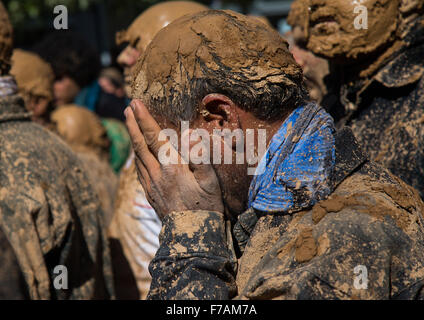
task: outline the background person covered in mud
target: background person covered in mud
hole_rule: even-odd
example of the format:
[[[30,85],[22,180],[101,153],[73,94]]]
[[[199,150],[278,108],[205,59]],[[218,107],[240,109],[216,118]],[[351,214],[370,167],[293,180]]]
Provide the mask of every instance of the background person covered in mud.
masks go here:
[[[424,256],[423,203],[416,192],[380,166],[368,161],[347,127],[335,134],[332,119],[321,107],[306,101],[302,71],[288,51],[287,44],[278,33],[261,23],[229,11],[206,11],[178,19],[157,34],[138,63],[134,81],[132,107],[126,109],[127,124],[135,151],[138,174],[149,201],[162,220],[161,245],[150,267],[152,282],[149,299],[228,299],[236,296],[251,299],[289,298],[310,299],[360,298],[365,299],[424,298]],[[268,150],[258,167],[259,175],[247,176],[248,163],[226,164],[214,162],[207,149],[201,152],[214,164],[183,164],[171,144],[158,139],[162,128],[178,132],[182,120],[190,122],[192,130],[203,129],[211,136],[218,129],[266,129]],[[355,271],[358,265],[368,269],[368,291],[354,286]],[[163,146],[178,158],[178,165],[159,162]],[[229,148],[235,157],[237,141],[226,142],[221,138],[218,142],[222,149]]]
[[[330,60],[331,68],[331,76],[327,80],[329,95],[324,99],[322,105],[334,116],[338,126],[349,125],[360,142],[373,160],[380,163],[418,190],[424,197],[424,26],[424,0],[367,0],[360,3],[367,9],[367,29],[357,29],[354,23],[360,13],[353,12],[358,4],[353,1],[331,0],[296,0],[311,9],[307,15],[297,19],[305,19],[307,23],[308,48],[317,54]]]
[[[31,114],[26,110],[23,100],[17,93],[17,87],[14,79],[9,73],[12,50],[12,28],[2,3],[0,2],[0,148],[1,152],[0,165],[0,237],[1,245],[0,260],[1,269],[0,277],[1,291],[7,290],[4,285],[20,291],[8,292],[2,297],[12,298],[17,297],[36,299],[75,299],[108,298],[113,297],[112,276],[109,252],[103,227],[100,204],[81,169],[81,164],[73,152],[55,135],[31,121]],[[53,284],[55,277],[54,269],[59,265],[67,267],[68,289],[55,288]]]
[[[115,284],[117,293],[117,298],[128,299],[138,298],[145,299],[149,290],[151,279],[148,269],[148,265],[153,258],[159,246],[158,238],[161,227],[161,222],[154,210],[147,201],[143,188],[138,182],[133,153],[132,152],[126,164],[121,173],[113,221],[109,229],[114,269]],[[186,14],[207,10],[206,6],[194,2],[184,1],[174,1],[157,4],[151,7],[138,16],[128,29],[117,34],[117,45],[128,44],[118,57],[118,61],[124,69],[125,79],[125,87],[127,95],[131,97],[131,75],[136,65],[137,59],[145,51],[147,46],[156,34],[164,27],[174,20]]]
[[[17,82],[19,94],[23,97],[26,107],[32,114],[32,120],[44,126],[48,126],[50,122],[50,114],[53,108],[53,90],[54,74],[52,69],[49,64],[33,53],[18,49],[14,49],[12,57],[12,68],[10,72]]]
[[[298,16],[306,16],[304,10],[309,10],[301,3],[295,1],[292,5],[290,13],[287,20],[292,26],[292,30],[283,35],[288,42],[290,51],[293,55],[296,61],[302,68],[305,78],[305,83],[308,89],[310,98],[320,104],[327,91],[324,81],[325,76],[327,76],[329,72],[329,68],[327,60],[318,57],[309,50],[306,49],[306,33],[305,19],[299,19]]]
[[[110,143],[105,130],[99,118],[92,112],[83,107],[72,105],[65,105],[54,111],[51,116],[52,129],[64,139],[75,153],[80,158],[88,178],[100,201],[102,206],[104,225],[107,229],[113,216],[113,207],[115,195],[117,190],[118,178],[108,163]]]
[[[71,31],[63,30],[53,32],[47,36],[34,47],[34,51],[41,57],[51,65],[55,74],[54,90],[55,104],[59,106],[76,102],[78,104],[87,107],[94,112],[98,98],[98,87],[96,87],[96,80],[100,70],[100,59],[94,48],[82,38]]]
[[[93,47],[78,35],[68,30],[59,30],[50,34],[34,47],[34,51],[38,54],[51,65],[55,74],[54,89],[55,106],[59,107],[64,105],[73,103],[87,108],[101,117],[111,143],[110,163],[117,173],[125,162],[130,148],[129,138],[122,122],[123,118],[123,110],[127,104],[125,97],[117,97],[112,93],[105,92],[101,87],[97,79],[100,69],[100,60],[99,56]]]

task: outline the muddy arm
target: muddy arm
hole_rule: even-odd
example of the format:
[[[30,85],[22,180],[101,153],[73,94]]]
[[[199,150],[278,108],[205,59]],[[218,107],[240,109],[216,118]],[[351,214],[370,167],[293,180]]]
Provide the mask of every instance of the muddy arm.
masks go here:
[[[163,221],[163,228],[160,235],[160,247],[149,268],[152,278],[148,299],[230,299],[236,295],[235,274],[235,259],[227,246],[224,219],[222,213],[206,211],[186,211],[170,213]]]

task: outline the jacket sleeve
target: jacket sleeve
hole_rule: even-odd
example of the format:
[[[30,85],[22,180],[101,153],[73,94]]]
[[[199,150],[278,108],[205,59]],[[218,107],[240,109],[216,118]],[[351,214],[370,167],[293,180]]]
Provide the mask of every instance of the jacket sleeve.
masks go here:
[[[148,299],[230,299],[236,295],[237,291],[235,281],[236,259],[234,254],[227,244],[227,238],[224,218],[222,213],[206,211],[186,211],[172,213],[165,217],[160,235],[160,247],[149,267],[152,278]]]

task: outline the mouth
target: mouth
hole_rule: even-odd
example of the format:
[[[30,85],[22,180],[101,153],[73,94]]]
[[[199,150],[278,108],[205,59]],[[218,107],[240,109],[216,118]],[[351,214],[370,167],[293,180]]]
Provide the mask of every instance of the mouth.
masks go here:
[[[132,73],[130,68],[125,68],[124,71],[124,80],[125,84],[131,84],[132,80]]]
[[[311,19],[310,26],[312,33],[317,34],[331,34],[337,32],[340,28],[338,23],[334,18],[333,16],[329,15],[319,15],[321,16],[314,17]]]
[[[130,76],[125,76],[124,80],[125,84],[130,84],[132,81],[132,77]]]
[[[337,23],[333,16],[329,15],[321,15],[317,17],[315,17],[312,19],[311,20],[311,26],[314,27],[321,24],[328,23]]]

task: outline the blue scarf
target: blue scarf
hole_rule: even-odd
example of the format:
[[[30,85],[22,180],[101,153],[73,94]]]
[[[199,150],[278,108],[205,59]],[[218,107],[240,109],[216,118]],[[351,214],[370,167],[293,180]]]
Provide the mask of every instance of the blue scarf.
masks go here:
[[[261,173],[253,178],[249,191],[248,207],[265,212],[293,212],[308,208],[331,193],[330,175],[334,166],[335,160],[334,122],[330,115],[314,103],[309,103],[294,110],[284,122],[278,131],[272,138],[269,146],[256,171]]]

